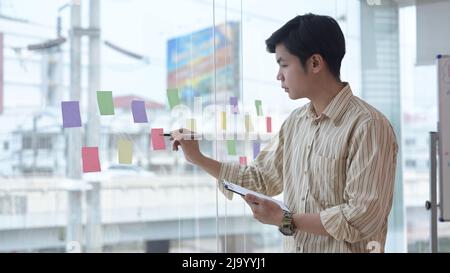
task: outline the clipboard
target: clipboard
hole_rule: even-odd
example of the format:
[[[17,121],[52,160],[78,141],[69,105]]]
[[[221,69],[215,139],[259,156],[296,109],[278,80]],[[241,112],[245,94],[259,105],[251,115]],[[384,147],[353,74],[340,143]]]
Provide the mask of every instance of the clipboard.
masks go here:
[[[282,202],[271,197],[265,195],[245,188],[230,182],[224,181],[222,181],[224,188],[239,195],[244,196],[247,194],[251,194],[256,196],[260,198],[266,199],[274,202],[278,204],[282,210],[289,212],[290,212],[289,208]]]

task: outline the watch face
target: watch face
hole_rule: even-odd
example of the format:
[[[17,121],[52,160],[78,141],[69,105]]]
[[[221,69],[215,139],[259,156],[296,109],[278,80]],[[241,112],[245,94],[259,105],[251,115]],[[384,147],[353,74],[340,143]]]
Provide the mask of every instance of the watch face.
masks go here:
[[[288,227],[284,227],[279,229],[281,233],[287,236],[290,236],[294,234],[292,233],[294,233],[292,229]]]

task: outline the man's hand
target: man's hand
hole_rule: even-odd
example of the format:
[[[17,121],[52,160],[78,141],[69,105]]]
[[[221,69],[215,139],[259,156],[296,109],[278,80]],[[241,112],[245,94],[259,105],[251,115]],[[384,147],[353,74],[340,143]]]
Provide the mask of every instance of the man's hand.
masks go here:
[[[272,201],[266,199],[260,198],[254,195],[250,194],[246,194],[244,199],[248,204],[251,208],[255,219],[265,224],[275,225],[276,226],[280,226],[283,218],[283,214],[282,210],[279,205]]]
[[[174,140],[172,147],[173,151],[178,151],[178,147],[181,146],[182,150],[187,161],[194,164],[198,164],[203,156],[200,151],[198,141],[190,137],[190,136],[195,134],[187,129],[179,129],[171,132],[171,136],[170,140]]]

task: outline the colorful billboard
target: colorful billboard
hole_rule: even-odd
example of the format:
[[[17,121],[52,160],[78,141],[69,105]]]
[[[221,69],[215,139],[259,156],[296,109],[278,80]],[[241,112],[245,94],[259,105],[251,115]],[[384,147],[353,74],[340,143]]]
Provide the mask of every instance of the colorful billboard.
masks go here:
[[[215,31],[216,48],[214,64],[214,48],[213,44],[214,35],[212,27],[191,33],[168,40],[167,49],[167,63],[168,73],[167,78],[168,88],[178,88],[181,102],[187,105],[192,105],[194,97],[202,96],[204,104],[212,104],[216,98],[218,103],[226,103],[230,96],[239,96],[240,92],[240,60],[239,56],[240,48],[240,22],[228,22],[227,24],[223,24],[216,26]],[[214,91],[214,66],[216,69],[216,89],[219,96],[215,96]]]

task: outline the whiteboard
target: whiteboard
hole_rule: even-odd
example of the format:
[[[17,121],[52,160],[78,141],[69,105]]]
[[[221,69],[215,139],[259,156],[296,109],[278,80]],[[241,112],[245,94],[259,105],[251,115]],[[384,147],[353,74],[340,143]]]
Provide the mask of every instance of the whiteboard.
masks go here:
[[[440,221],[450,221],[450,56],[445,56],[439,55],[437,58],[438,91],[438,121],[439,143],[439,170],[440,210]]]

